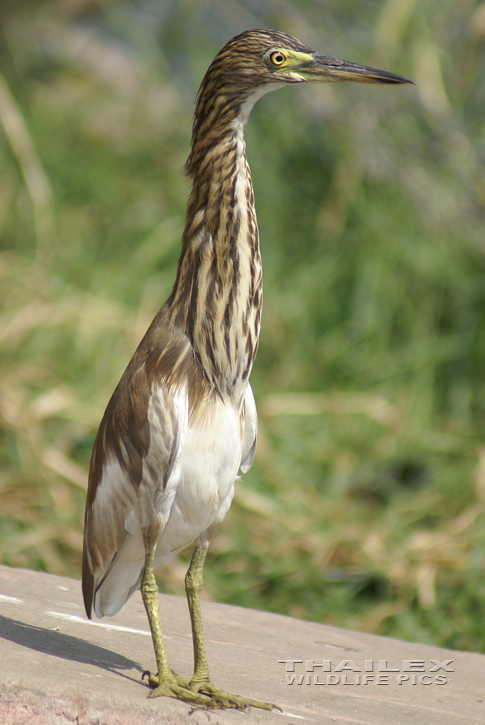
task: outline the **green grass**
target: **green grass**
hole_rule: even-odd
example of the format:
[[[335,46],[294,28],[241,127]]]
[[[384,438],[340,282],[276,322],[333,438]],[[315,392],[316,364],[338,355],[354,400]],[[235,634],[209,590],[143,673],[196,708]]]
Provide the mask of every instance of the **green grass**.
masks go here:
[[[456,648],[485,651],[483,623],[485,524],[485,406],[484,101],[483,31],[477,2],[307,2],[304,11],[263,2],[256,17],[252,4],[240,3],[234,18],[217,15],[205,4],[157,4],[114,1],[94,3],[5,3],[0,41],[0,68],[4,82],[0,108],[0,562],[79,577],[87,467],[96,429],[107,401],[133,351],[173,283],[188,189],[181,169],[188,153],[194,94],[209,62],[226,39],[247,27],[264,25],[292,33],[325,53],[387,68],[417,80],[417,87],[327,86],[287,89],[264,98],[253,111],[247,138],[259,219],[265,275],[265,304],[261,345],[252,379],[260,415],[260,438],[255,465],[239,485],[233,507],[213,543],[205,573],[206,597],[372,632]],[[160,574],[164,589],[181,594],[187,555]]]

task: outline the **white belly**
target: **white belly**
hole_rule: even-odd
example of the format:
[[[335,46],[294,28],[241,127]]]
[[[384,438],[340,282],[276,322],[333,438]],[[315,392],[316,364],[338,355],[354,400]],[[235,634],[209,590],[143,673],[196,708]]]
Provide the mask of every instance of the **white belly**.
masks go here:
[[[232,405],[217,400],[204,415],[188,425],[186,438],[178,460],[167,483],[166,492],[174,491],[170,514],[157,546],[155,560],[157,568],[164,565],[174,554],[190,545],[194,540],[202,536],[208,529],[217,528],[229,509],[234,493],[234,488],[242,453],[242,433],[240,416]]]

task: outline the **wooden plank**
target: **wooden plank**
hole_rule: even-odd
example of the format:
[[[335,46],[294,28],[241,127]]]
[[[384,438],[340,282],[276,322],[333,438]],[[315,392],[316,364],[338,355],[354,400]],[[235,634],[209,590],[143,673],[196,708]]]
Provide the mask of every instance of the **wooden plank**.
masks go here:
[[[154,657],[143,605],[138,592],[115,618],[89,622],[84,615],[79,581],[0,565],[0,722],[4,725],[68,725],[162,723],[216,724],[221,723],[342,723],[354,725],[477,725],[485,722],[485,655],[451,651],[327,626],[273,614],[206,602],[202,606],[211,673],[214,683],[232,692],[275,703],[282,711],[268,712],[253,710],[244,715],[236,711],[193,711],[186,704],[165,698],[147,699],[149,688],[140,680],[144,670],[154,666]],[[160,595],[160,607],[171,667],[182,676],[191,677],[192,649],[187,606],[183,598]]]

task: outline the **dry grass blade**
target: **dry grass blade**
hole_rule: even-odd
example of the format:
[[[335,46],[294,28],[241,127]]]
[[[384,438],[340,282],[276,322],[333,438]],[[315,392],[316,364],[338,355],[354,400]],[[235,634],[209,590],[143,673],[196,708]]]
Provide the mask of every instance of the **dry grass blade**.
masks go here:
[[[0,121],[21,169],[33,206],[37,240],[37,258],[39,262],[46,263],[48,254],[52,252],[52,246],[55,242],[55,232],[53,198],[52,191],[24,119],[20,110],[16,103],[4,76],[0,72]]]

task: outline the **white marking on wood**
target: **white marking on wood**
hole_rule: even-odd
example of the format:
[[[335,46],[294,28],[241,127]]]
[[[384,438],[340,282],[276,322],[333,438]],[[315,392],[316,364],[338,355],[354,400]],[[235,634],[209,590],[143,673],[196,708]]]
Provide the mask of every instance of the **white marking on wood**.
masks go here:
[[[46,614],[56,618],[100,628],[110,631],[117,631],[151,636],[150,631],[136,629],[122,626],[95,622],[73,615],[51,611],[47,611]],[[164,639],[169,639],[169,638],[164,635]]]
[[[24,603],[24,600],[9,596],[0,594],[0,602],[20,603]]]

